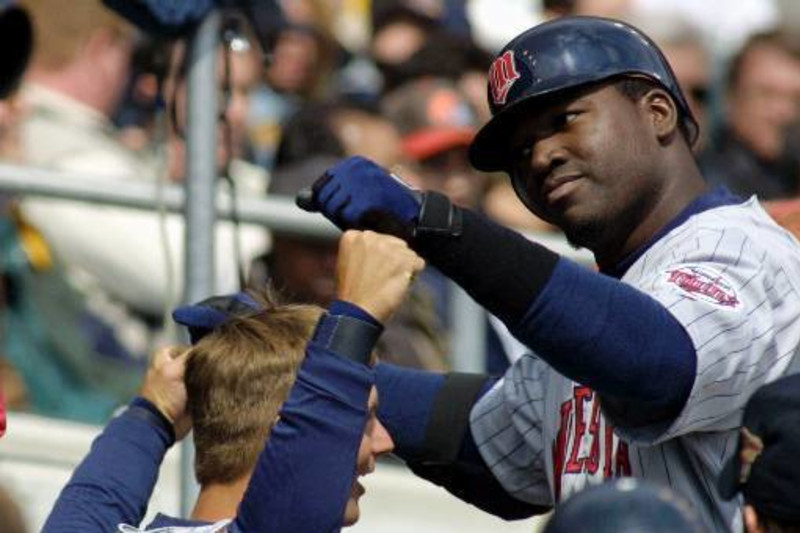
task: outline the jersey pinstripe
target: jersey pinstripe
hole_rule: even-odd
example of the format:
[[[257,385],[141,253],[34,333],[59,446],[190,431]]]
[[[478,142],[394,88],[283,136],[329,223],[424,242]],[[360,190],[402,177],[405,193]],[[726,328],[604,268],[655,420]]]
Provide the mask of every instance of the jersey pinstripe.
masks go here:
[[[669,485],[693,503],[711,531],[742,531],[738,502],[724,502],[716,491],[716,480],[725,460],[733,451],[744,404],[757,387],[788,373],[800,341],[800,291],[800,244],[767,215],[754,198],[741,204],[719,207],[694,215],[654,244],[629,268],[622,280],[658,300],[684,326],[694,345],[698,362],[696,378],[687,403],[676,419],[660,427],[626,428],[624,420],[611,421],[600,408],[601,403],[595,392],[562,376],[533,354],[526,354],[511,367],[502,381],[478,402],[471,413],[471,428],[481,454],[506,490],[523,500],[550,506],[584,487],[612,476],[631,475]]]

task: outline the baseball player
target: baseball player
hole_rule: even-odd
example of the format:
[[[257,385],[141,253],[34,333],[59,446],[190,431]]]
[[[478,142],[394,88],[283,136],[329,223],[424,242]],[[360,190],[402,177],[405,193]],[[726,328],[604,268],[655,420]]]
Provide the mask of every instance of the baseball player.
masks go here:
[[[182,355],[167,350],[157,353],[140,394],[123,413],[108,424],[60,494],[42,531],[49,532],[227,532],[316,533],[335,532],[358,521],[360,513],[358,501],[365,489],[357,479],[374,471],[376,457],[391,450],[392,440],[375,417],[376,403],[372,352],[379,335],[404,298],[411,280],[425,264],[402,240],[370,232],[348,232],[341,240],[337,272],[338,298],[324,311],[314,306],[278,305],[243,294],[214,298],[176,310],[174,318],[189,328],[194,347]],[[192,425],[195,431],[196,472],[201,488],[190,520],[159,514],[144,530],[135,527],[143,518],[163,457],[170,445],[187,434]],[[238,320],[219,329],[232,316]]]
[[[493,117],[479,132],[470,149],[471,163],[480,170],[507,172],[519,197],[533,213],[562,229],[570,242],[593,251],[600,272],[578,265],[472,211],[454,206],[442,195],[414,190],[370,161],[354,157],[337,164],[315,183],[311,196],[300,195],[299,205],[321,212],[341,228],[368,228],[403,236],[422,257],[460,284],[530,349],[497,383],[461,376],[437,376],[379,364],[377,382],[382,401],[379,416],[392,434],[398,452],[415,471],[490,512],[512,518],[545,511],[583,488],[616,476],[637,476],[669,486],[692,503],[709,530],[742,530],[738,501],[723,500],[714,483],[724,461],[734,450],[744,402],[757,387],[791,371],[800,338],[798,281],[800,277],[800,245],[764,212],[755,198],[744,200],[723,189],[709,190],[691,154],[698,127],[663,55],[646,35],[622,22],[592,17],[567,17],[539,25],[514,38],[497,56],[490,69],[488,95]]]

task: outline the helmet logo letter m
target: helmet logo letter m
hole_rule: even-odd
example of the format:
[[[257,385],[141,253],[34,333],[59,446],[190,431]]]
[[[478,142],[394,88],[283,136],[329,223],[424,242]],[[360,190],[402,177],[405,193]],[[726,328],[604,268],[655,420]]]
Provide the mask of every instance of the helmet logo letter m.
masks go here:
[[[516,69],[514,59],[514,51],[508,50],[500,56],[495,59],[490,68],[489,73],[489,82],[493,103],[496,105],[505,105],[508,94],[514,83],[520,76],[519,72]]]

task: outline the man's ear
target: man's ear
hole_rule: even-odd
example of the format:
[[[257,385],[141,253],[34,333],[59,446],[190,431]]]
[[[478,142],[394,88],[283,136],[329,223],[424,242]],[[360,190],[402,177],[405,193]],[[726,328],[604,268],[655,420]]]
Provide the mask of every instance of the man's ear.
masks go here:
[[[659,88],[653,88],[643,96],[641,102],[647,115],[650,119],[654,132],[661,142],[666,142],[679,132],[679,112],[673,100],[667,91]]]

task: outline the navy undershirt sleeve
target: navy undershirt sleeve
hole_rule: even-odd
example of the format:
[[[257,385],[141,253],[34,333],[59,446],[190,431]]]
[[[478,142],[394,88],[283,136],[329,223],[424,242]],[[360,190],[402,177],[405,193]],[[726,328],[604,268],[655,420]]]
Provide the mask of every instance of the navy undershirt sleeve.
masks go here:
[[[379,395],[378,417],[392,437],[395,445],[395,454],[405,460],[417,457],[424,447],[427,428],[436,397],[447,379],[444,374],[402,367],[384,363],[376,365],[376,384]]]
[[[521,321],[511,326],[511,332],[562,374],[603,394],[660,406],[683,406],[694,380],[696,365],[696,355],[692,341],[680,323],[658,302],[648,295],[615,279],[592,271],[562,257],[549,281]]]
[[[174,441],[172,427],[151,403],[142,398],[137,398],[123,413],[111,421],[93,443],[90,452],[76,469],[68,483],[61,492],[42,530],[48,533],[81,531],[87,533],[116,531],[120,523],[138,525],[143,518],[165,453]]]
[[[519,339],[562,374],[603,394],[627,401],[647,402],[646,407],[667,407],[667,412],[673,413],[683,405],[694,381],[696,356],[692,342],[683,328],[661,304],[640,291],[620,281],[580,266],[469,210],[463,210],[463,233],[458,237],[430,236],[415,242],[415,249],[434,265],[458,283],[488,310],[500,318]]]

